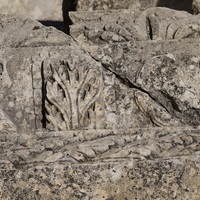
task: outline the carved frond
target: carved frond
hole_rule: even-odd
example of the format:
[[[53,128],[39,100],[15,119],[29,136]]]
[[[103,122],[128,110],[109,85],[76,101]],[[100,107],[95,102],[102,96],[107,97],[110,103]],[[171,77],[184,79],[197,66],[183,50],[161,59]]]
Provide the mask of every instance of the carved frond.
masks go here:
[[[86,66],[80,67],[75,66],[73,62],[69,63],[65,61],[58,66],[51,63],[48,65],[51,69],[51,73],[47,79],[46,86],[46,96],[45,107],[47,112],[46,117],[48,121],[49,125],[48,126],[56,129],[57,130],[64,130],[85,129],[96,128],[96,118],[95,103],[100,100],[100,98],[102,91],[102,79],[101,72],[96,69],[90,68]]]

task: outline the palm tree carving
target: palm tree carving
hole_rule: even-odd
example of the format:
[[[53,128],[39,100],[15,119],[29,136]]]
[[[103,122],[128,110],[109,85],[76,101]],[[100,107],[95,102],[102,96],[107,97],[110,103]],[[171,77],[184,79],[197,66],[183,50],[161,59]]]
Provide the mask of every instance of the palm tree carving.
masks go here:
[[[97,69],[92,68],[83,66],[78,68],[76,66],[72,67],[68,62],[61,62],[59,67],[49,62],[48,67],[50,68],[51,74],[46,83],[46,102],[45,100],[46,117],[47,121],[53,126],[53,129],[60,130],[71,130],[83,128],[87,129],[93,122],[94,117],[95,113],[95,104],[100,98],[102,90],[102,79],[101,72]],[[91,126],[95,127],[94,124]]]

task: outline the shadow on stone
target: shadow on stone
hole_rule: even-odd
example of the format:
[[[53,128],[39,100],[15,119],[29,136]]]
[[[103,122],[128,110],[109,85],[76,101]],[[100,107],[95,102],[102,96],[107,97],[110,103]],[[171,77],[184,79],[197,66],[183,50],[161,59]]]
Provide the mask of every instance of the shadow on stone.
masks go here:
[[[166,7],[177,10],[184,10],[190,12],[188,13],[192,13],[192,4],[193,0],[158,0],[156,6],[161,7]]]
[[[52,21],[48,20],[50,21],[46,20],[48,21],[44,20],[45,21],[40,20],[42,21],[38,21],[45,26],[52,26],[59,30],[64,32],[64,25],[62,21]]]
[[[69,16],[69,12],[72,11],[76,11],[76,8],[78,0],[63,0],[62,7],[63,16],[64,24],[64,30],[68,35],[69,33],[69,27],[72,23],[72,22]]]

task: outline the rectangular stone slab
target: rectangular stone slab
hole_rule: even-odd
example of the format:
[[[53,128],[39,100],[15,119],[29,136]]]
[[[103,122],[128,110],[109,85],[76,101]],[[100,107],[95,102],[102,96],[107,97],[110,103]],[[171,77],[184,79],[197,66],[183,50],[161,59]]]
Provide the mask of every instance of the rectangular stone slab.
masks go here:
[[[192,156],[194,157],[176,158],[162,159],[151,161],[137,161],[129,160],[118,163],[114,162],[89,164],[91,163],[81,164],[75,164],[71,165],[63,163],[53,163],[33,166],[27,169],[21,169],[24,167],[20,166],[16,169],[10,162],[1,162],[0,165],[1,169],[0,174],[0,191],[2,199],[22,199],[26,198],[26,200],[39,199],[43,200],[50,199],[66,199],[72,198],[76,200],[100,199],[98,200],[111,199],[120,200],[125,199],[129,200],[144,199],[171,199],[175,198],[188,200],[193,199],[199,199],[200,188],[199,165],[199,156]]]

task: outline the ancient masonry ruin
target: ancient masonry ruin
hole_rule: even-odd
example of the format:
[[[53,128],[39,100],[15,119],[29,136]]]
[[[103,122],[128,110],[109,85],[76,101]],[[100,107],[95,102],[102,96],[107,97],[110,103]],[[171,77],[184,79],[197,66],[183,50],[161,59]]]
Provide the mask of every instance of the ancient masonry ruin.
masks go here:
[[[0,200],[175,200],[200,200],[200,15],[195,15],[188,12],[161,7],[155,7],[155,1],[134,0],[130,1],[112,1],[108,4],[102,0],[86,1],[80,0],[77,5],[77,11],[64,14],[68,23],[70,18],[72,24],[69,30],[70,36],[52,27],[46,27],[34,20],[18,14],[6,15],[0,14],[0,152]],[[193,3],[194,13],[198,14],[198,0]],[[119,7],[123,5],[128,7]]]

